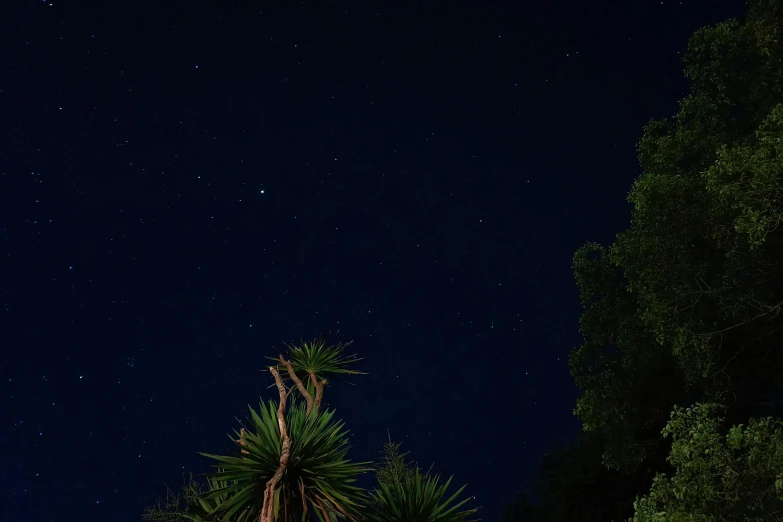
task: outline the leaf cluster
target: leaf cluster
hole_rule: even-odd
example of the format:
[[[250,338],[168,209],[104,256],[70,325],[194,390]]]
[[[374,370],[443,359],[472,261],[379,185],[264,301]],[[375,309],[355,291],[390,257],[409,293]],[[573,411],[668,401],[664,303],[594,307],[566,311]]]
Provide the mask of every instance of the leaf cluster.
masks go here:
[[[726,432],[720,412],[724,408],[717,404],[698,404],[690,408],[675,408],[663,433],[674,440],[669,460],[676,470],[671,476],[660,474],[655,477],[650,492],[635,503],[635,515],[631,522],[730,522],[741,520],[752,522],[783,522],[783,422],[769,418],[749,420],[748,425],[733,426]]]

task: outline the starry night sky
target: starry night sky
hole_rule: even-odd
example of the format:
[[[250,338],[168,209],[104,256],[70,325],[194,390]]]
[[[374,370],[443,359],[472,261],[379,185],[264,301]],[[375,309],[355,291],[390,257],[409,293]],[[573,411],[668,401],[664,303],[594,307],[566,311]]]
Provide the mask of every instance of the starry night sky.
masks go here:
[[[573,413],[577,392],[568,373],[568,352],[580,342],[578,293],[571,270],[572,253],[589,240],[610,244],[631,218],[625,196],[639,173],[634,147],[649,119],[673,114],[687,87],[680,56],[692,31],[745,12],[742,0],[497,2],[344,0],[260,2],[246,0],[133,2],[9,1],[0,17],[0,493],[0,519],[7,522],[136,521],[167,483],[178,488],[184,473],[203,473],[211,462],[195,453],[229,451],[227,436],[260,397],[274,398],[265,358],[300,340],[352,341],[366,375],[332,383],[325,400],[351,428],[354,459],[375,459],[389,431],[421,465],[466,483],[483,520],[492,521],[532,478],[545,451],[576,436],[580,425]]]

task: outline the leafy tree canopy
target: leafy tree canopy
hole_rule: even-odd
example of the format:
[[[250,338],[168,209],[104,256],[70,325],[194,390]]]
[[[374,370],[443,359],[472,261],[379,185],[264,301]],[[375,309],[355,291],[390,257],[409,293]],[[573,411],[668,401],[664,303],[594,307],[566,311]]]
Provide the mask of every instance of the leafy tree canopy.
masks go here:
[[[575,253],[573,267],[585,311],[580,322],[585,342],[570,357],[571,374],[582,392],[575,411],[587,429],[606,435],[605,465],[630,472],[652,454],[662,454],[660,433],[674,404],[692,404],[698,401],[733,401],[732,419],[744,419],[783,398],[783,350],[778,349],[783,339],[783,278],[779,270],[783,245],[783,230],[778,229],[783,210],[783,0],[751,0],[745,22],[732,20],[697,31],[691,38],[684,58],[686,75],[692,82],[690,93],[681,101],[676,115],[649,123],[637,148],[643,173],[634,183],[627,199],[633,204],[631,225],[609,249],[591,242]]]

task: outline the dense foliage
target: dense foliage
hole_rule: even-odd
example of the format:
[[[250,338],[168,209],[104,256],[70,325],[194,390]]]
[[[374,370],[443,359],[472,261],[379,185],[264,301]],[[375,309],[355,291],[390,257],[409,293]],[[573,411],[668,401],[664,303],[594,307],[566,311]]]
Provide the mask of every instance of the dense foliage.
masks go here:
[[[744,21],[731,20],[699,30],[691,37],[683,62],[692,87],[674,116],[648,123],[637,148],[642,172],[627,196],[633,206],[631,224],[609,248],[590,242],[574,254],[573,270],[584,309],[580,322],[584,342],[570,357],[571,374],[581,392],[575,410],[585,430],[580,439],[543,462],[534,492],[524,492],[505,518],[510,521],[617,521],[634,517],[638,521],[779,520],[781,474],[778,421],[783,415],[783,276],[781,272],[783,200],[783,0],[750,0]]]
[[[635,504],[636,514],[632,522],[731,522],[741,520],[749,522],[783,522],[783,422],[770,418],[749,420],[749,424],[734,426],[723,436],[722,419],[718,414],[722,408],[716,404],[707,404],[685,409],[676,407],[664,432],[665,436],[674,438],[670,460],[677,470],[671,477],[661,474],[655,477],[650,493]]]
[[[774,349],[781,341],[783,282],[779,269],[783,234],[777,227],[783,212],[783,187],[781,183],[783,114],[783,4],[778,0],[752,1],[745,24],[732,20],[694,33],[684,59],[692,87],[675,117],[649,123],[638,146],[642,175],[633,185],[628,198],[633,205],[631,225],[608,250],[591,242],[574,256],[574,272],[586,310],[581,320],[584,343],[571,357],[572,376],[583,391],[576,410],[586,429],[604,432],[610,444],[605,455],[607,464],[618,469],[632,469],[642,461],[657,438],[674,404],[734,400],[739,420],[760,411],[756,406],[777,400],[783,388],[779,370],[783,367],[783,351]]]

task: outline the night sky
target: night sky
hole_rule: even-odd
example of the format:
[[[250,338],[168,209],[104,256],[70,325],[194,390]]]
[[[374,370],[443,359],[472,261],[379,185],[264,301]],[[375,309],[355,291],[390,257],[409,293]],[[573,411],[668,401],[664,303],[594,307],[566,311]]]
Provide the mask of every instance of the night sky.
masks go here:
[[[625,196],[640,173],[634,147],[649,119],[671,115],[688,87],[680,57],[693,30],[745,12],[742,0],[493,2],[435,1],[121,1],[4,1],[0,63],[0,496],[0,520],[5,522],[138,521],[142,510],[188,473],[207,472],[211,463],[195,452],[233,452],[227,436],[260,398],[276,398],[265,361],[289,344],[323,335],[329,343],[351,341],[365,375],[331,383],[325,398],[352,431],[353,459],[374,459],[390,433],[423,466],[467,484],[484,521],[497,521],[504,505],[534,478],[540,457],[554,445],[574,439],[581,426],[572,411],[578,394],[568,373],[568,352],[580,343],[578,291],[571,270],[572,253],[589,240],[610,244],[631,218]]]

